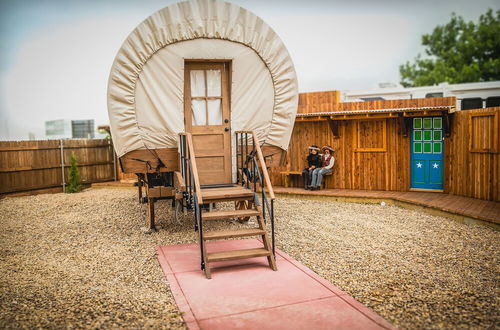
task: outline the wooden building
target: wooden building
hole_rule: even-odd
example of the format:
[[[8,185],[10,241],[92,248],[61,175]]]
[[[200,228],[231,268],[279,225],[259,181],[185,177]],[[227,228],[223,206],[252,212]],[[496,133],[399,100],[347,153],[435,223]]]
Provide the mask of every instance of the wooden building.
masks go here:
[[[500,175],[499,150],[499,107],[462,111],[457,111],[455,97],[355,102],[339,102],[339,92],[333,92],[305,93],[299,95],[299,107],[285,166],[273,169],[271,176],[275,185],[293,185],[299,187],[303,185],[300,173],[304,167],[309,144],[330,145],[336,150],[334,154],[336,160],[332,175],[326,177],[325,188],[405,191],[418,190],[443,192],[487,200],[500,201],[499,179]]]

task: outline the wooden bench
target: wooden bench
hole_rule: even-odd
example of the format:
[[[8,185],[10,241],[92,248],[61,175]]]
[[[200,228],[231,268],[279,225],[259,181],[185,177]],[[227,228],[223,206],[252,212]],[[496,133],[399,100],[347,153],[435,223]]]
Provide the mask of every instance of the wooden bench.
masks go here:
[[[282,175],[282,179],[283,187],[287,188],[291,186],[290,185],[291,180],[294,176],[298,176],[301,177],[302,175],[302,171],[283,171],[279,173]],[[325,175],[322,176],[324,177],[331,176],[333,173],[333,171]],[[322,189],[324,189],[326,180],[322,180]]]
[[[323,175],[323,179],[321,185],[321,189],[325,189],[326,181],[326,177],[331,176],[333,173],[333,171],[327,174]]]
[[[290,180],[292,176],[302,176],[302,171],[282,171],[284,172],[280,172],[282,179],[283,187],[287,188],[290,187]]]

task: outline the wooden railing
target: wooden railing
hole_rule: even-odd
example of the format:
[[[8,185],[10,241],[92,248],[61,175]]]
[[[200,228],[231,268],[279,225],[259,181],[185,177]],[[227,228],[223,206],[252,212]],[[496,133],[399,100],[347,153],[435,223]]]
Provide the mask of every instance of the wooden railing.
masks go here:
[[[239,160],[237,155],[237,165],[240,169],[244,167],[246,160],[244,156],[247,156],[253,153],[257,160],[259,167],[262,172],[263,179],[261,183],[263,187],[261,189],[267,189],[269,196],[269,200],[275,200],[275,195],[265,161],[260,144],[255,131],[237,131],[236,134],[237,154],[241,157]],[[251,141],[248,140],[248,135],[251,135]],[[248,153],[249,147],[252,149]],[[238,163],[240,159],[242,161]]]
[[[186,189],[189,195],[190,200],[195,196],[197,201],[198,206],[203,204],[203,199],[201,193],[201,189],[194,150],[191,133],[180,133],[180,161],[181,173],[185,181]]]
[[[258,161],[264,177],[265,188],[267,188],[269,195],[270,200],[274,200],[275,198],[274,191],[272,186],[267,168],[259,142],[255,131],[252,131],[252,134],[253,140],[255,144],[255,149],[256,147]]]
[[[271,223],[272,240],[273,254],[275,251],[275,238],[274,215],[274,203],[275,197],[274,192],[258,138],[255,131],[235,131],[236,141],[237,183],[253,189],[256,194],[258,190],[258,184],[260,184],[260,189],[262,201],[262,213],[265,222],[266,219],[266,213]],[[268,195],[266,194],[267,189]]]
[[[180,139],[179,143],[180,149],[180,165],[181,173],[184,179],[186,189],[184,198],[188,207],[189,208],[193,209],[195,220],[195,231],[198,231],[198,238],[200,246],[201,260],[201,269],[205,270],[205,258],[206,252],[204,247],[203,228],[202,213],[201,208],[203,201],[196,161],[196,158],[193,145],[191,133],[180,133]]]

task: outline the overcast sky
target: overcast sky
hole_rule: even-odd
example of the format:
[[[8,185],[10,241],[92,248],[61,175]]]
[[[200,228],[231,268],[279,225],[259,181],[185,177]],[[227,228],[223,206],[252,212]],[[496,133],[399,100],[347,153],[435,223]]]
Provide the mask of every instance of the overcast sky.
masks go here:
[[[0,139],[27,139],[30,132],[38,139],[44,139],[44,121],[58,119],[95,119],[97,125],[108,123],[106,104],[106,88],[109,71],[115,55],[127,35],[142,21],[154,12],[176,1],[160,0],[0,0]],[[399,64],[415,57],[418,52],[422,52],[421,35],[432,31],[436,25],[448,22],[452,11],[474,22],[489,8],[500,9],[500,0],[413,0],[360,1],[232,0],[263,18],[277,33],[287,46],[296,67],[300,91],[347,90],[373,88],[378,82],[399,82]]]

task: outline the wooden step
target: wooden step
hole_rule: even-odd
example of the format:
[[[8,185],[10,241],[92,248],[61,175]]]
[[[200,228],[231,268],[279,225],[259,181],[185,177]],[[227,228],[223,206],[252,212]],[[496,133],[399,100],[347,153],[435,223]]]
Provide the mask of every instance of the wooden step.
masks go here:
[[[253,236],[265,235],[265,230],[257,228],[247,228],[249,229],[228,230],[205,232],[203,235],[204,240],[215,240],[229,238],[233,238]]]
[[[241,259],[252,258],[257,257],[270,256],[271,252],[264,248],[255,248],[251,249],[235,250],[212,253],[207,253],[207,262],[223,261]]]
[[[260,215],[260,212],[256,210],[250,209],[246,209],[242,210],[227,210],[221,211],[203,212],[202,215],[202,219],[205,220],[216,220],[220,219],[239,218],[249,217],[256,216]]]
[[[241,186],[235,186],[231,187],[215,188],[203,189],[201,190],[203,201],[212,201],[216,200],[219,201],[235,199],[252,199],[254,196],[254,192],[251,190]]]

